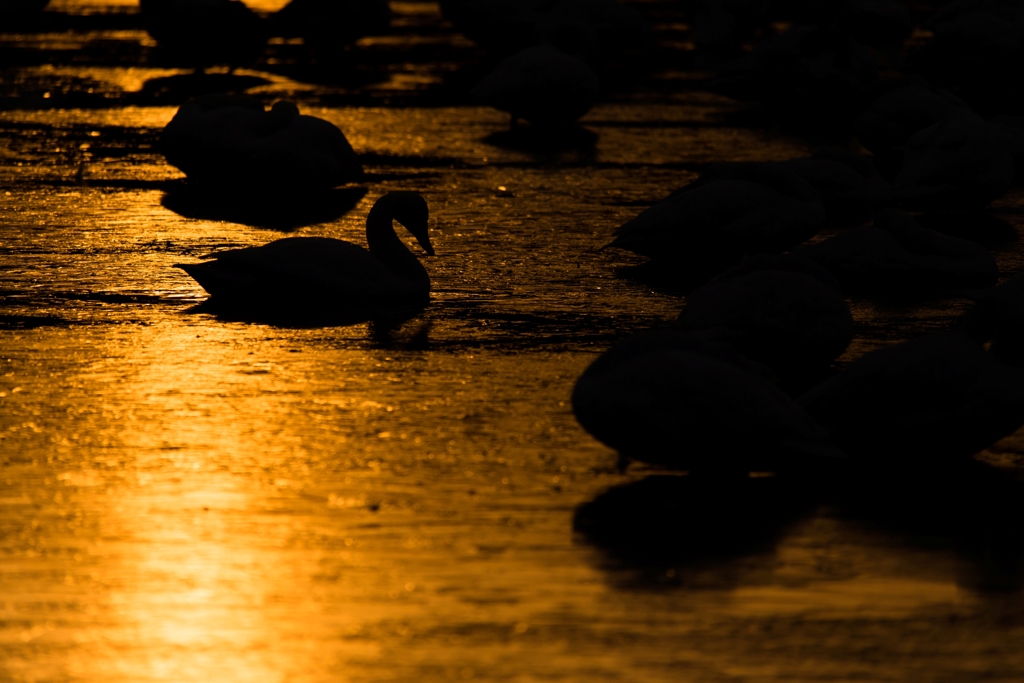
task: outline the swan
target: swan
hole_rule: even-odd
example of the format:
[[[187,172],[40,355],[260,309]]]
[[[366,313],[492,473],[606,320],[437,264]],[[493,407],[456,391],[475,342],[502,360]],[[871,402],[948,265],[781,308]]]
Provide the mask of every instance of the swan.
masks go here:
[[[1008,126],[996,125],[982,119],[972,112],[957,110],[944,120],[917,132],[909,141],[899,172],[893,182],[893,196],[903,207],[923,209],[959,209],[980,208],[1005,193],[1013,185],[1018,159],[1024,156],[1024,136]]]
[[[217,65],[227,65],[233,68],[256,60],[262,52],[269,35],[266,21],[239,0],[138,0],[143,27],[160,47],[176,59],[197,69]]]
[[[866,48],[830,30],[806,26],[796,26],[781,34],[769,36],[756,43],[752,51],[722,66],[717,76],[707,83],[711,90],[740,101],[759,102],[782,124],[802,132],[829,132],[838,127],[845,132],[859,92],[863,86],[875,78],[877,69],[874,60]]]
[[[212,95],[192,100],[181,106],[162,134],[160,148],[169,163],[183,171],[191,183],[208,188],[268,189],[275,192],[314,191],[326,189],[362,178],[362,167],[343,133],[330,122],[310,116],[300,115],[297,106],[288,102],[278,102],[267,112],[259,100],[248,96]]]
[[[934,37],[917,51],[910,55],[909,66],[920,71],[930,80],[961,86],[973,86],[972,82],[980,79],[987,85],[1007,85],[1003,78],[990,75],[991,70],[1000,71],[1020,63],[1021,46],[1020,17],[1008,18],[992,12],[973,10],[937,19],[934,24]]]
[[[387,0],[292,0],[270,18],[276,32],[281,35],[300,37],[318,59],[336,60],[345,48],[364,36],[386,34],[391,27],[391,9]]]
[[[732,57],[741,52],[742,45],[752,37],[757,29],[762,28],[767,22],[768,0],[696,0],[692,3],[690,35],[697,51],[701,65],[712,65],[726,57]]]
[[[527,48],[505,59],[471,91],[471,95],[497,109],[510,113],[512,128],[520,118],[541,126],[555,127],[571,124],[588,112],[596,102],[600,91],[600,81],[584,60],[565,53],[552,45],[539,45]]]
[[[837,18],[837,27],[859,43],[891,52],[902,47],[903,43],[912,33],[914,26],[914,20],[906,3],[902,0],[847,0]]]
[[[440,0],[440,7],[443,15],[460,33],[486,51],[499,55],[511,54],[531,45],[542,6],[551,0]]]
[[[495,55],[505,56],[536,44],[558,42],[555,37],[565,32],[587,34],[593,41],[590,57],[597,62],[629,60],[630,55],[636,52],[649,50],[653,36],[650,26],[634,8],[615,0],[441,0],[442,15],[460,32],[485,50]]]
[[[860,96],[861,108],[854,122],[854,127],[860,143],[868,150],[877,156],[900,156],[914,134],[923,129],[947,119],[957,110],[969,112],[970,108],[965,102],[948,92],[931,86],[922,77],[907,77],[882,79],[865,87]]]
[[[817,192],[799,176],[779,164],[759,163],[736,163],[711,165],[694,181],[643,212],[617,229],[614,240],[607,246],[632,251],[686,272],[687,277],[694,280],[707,279],[734,264],[745,254],[786,250],[814,236],[824,225],[825,211]]]
[[[763,366],[743,358],[727,347],[678,332],[649,332],[631,336],[609,349],[582,373],[572,390],[572,408],[580,425],[598,440],[619,452],[621,457],[696,472],[742,472],[778,469],[794,463],[843,457],[828,442],[826,432],[808,417],[787,394],[774,385]]]
[[[780,163],[809,183],[819,194],[831,222],[846,222],[859,220],[867,212],[889,202],[891,195],[890,185],[882,178],[869,159],[844,150],[826,148],[809,157],[788,160]]]
[[[391,221],[396,220],[410,231],[429,256],[435,254],[428,235],[428,207],[422,196],[414,191],[388,192],[375,202],[366,219],[366,233],[369,250],[345,241],[323,237],[289,237],[261,246],[219,252],[212,261],[177,265],[200,284],[216,303],[254,307],[282,305],[370,315],[421,307],[429,301],[430,280],[426,269],[396,234]]]
[[[676,321],[682,330],[729,343],[746,356],[767,365],[781,380],[800,381],[823,371],[846,349],[853,337],[854,323],[849,308],[835,279],[824,269],[813,262],[791,255],[760,255],[746,260],[687,295],[686,305]]]
[[[946,235],[920,226],[910,215],[898,210],[885,210],[876,217],[874,226],[847,230],[821,242],[801,246],[793,252],[826,268],[847,290],[899,295],[946,286],[988,286],[995,283],[999,271],[990,250],[974,242]]]
[[[953,330],[918,338],[869,353],[854,361],[842,372],[801,396],[798,402],[809,415],[830,431],[833,442],[854,460],[881,464],[890,469],[947,464],[969,457],[1015,431],[1024,421],[1024,371],[1019,344],[996,346],[989,353],[964,330]]]
[[[50,0],[0,0],[0,16],[15,16],[28,15],[33,13],[40,12],[49,4]]]

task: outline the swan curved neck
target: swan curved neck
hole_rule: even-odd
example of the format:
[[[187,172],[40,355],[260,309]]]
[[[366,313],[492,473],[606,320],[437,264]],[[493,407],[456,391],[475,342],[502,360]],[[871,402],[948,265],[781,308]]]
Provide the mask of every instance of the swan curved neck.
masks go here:
[[[413,254],[397,235],[393,225],[394,209],[391,202],[386,198],[372,206],[366,222],[366,236],[370,253],[396,274],[413,282],[429,290],[429,276],[417,257]]]

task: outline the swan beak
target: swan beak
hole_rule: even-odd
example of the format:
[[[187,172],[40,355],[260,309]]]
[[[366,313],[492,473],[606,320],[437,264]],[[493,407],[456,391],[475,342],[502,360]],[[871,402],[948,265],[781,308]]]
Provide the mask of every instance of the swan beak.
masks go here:
[[[423,237],[416,236],[417,241],[425,251],[427,255],[434,256],[435,252],[430,241],[428,236],[425,233]]]

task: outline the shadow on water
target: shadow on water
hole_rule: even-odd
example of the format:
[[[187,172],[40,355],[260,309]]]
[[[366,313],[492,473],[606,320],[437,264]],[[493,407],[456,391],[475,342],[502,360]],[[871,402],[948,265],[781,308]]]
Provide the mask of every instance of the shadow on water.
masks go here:
[[[223,322],[258,324],[287,329],[306,329],[349,326],[370,322],[371,341],[382,347],[401,346],[411,338],[419,338],[422,345],[426,345],[430,326],[426,323],[419,333],[403,330],[403,324],[424,312],[424,307],[396,310],[387,312],[359,310],[337,310],[322,301],[303,301],[293,297],[283,297],[279,299],[265,299],[258,301],[218,301],[213,298],[184,310],[185,314],[208,314]]]
[[[482,139],[485,144],[502,149],[532,154],[539,162],[554,161],[557,156],[566,153],[575,153],[578,157],[577,161],[581,163],[595,162],[598,134],[577,124],[567,127],[550,128],[527,126],[522,126],[489,134]]]
[[[309,194],[270,195],[263,191],[219,192],[201,191],[182,184],[166,190],[161,200],[164,207],[186,218],[229,222],[282,231],[289,231],[310,225],[331,222],[341,217],[355,208],[368,191],[367,187],[355,187],[335,189]]]
[[[198,71],[192,73],[153,78],[145,81],[139,92],[132,95],[129,104],[147,105],[158,104],[168,105],[173,104],[178,105],[198,96],[223,93],[241,93],[251,88],[267,85],[272,82],[267,79],[257,76],[228,73],[209,73]]]
[[[863,527],[889,535],[901,545],[939,551],[953,551],[963,562],[956,580],[962,587],[981,592],[1019,592],[1024,586],[1024,483],[1000,470],[974,460],[970,460],[951,468],[895,475],[890,472],[852,472],[845,476],[836,492],[837,509],[841,516]]]
[[[719,478],[688,476],[658,475],[612,488],[576,509],[573,529],[587,542],[601,550],[615,581],[631,588],[689,587],[723,589],[749,580],[749,573],[769,568],[774,547],[791,525],[811,512],[817,501],[808,488],[782,476]]]

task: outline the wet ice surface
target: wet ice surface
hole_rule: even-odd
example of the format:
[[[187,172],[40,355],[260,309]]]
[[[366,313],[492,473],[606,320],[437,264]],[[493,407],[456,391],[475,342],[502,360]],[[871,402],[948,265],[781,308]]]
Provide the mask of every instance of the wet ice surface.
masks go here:
[[[642,479],[644,472],[615,473],[614,455],[578,428],[567,405],[574,379],[599,351],[630,331],[671,321],[683,299],[615,275],[636,260],[600,248],[614,227],[689,179],[710,160],[784,159],[810,152],[807,142],[721,124],[730,103],[699,93],[624,97],[594,110],[584,122],[594,136],[553,154],[508,147],[504,115],[469,106],[386,108],[379,83],[356,98],[349,87],[312,86],[270,71],[243,72],[268,81],[257,91],[292,97],[307,111],[339,123],[367,164],[368,181],[288,224],[246,225],[189,202],[179,175],[152,148],[175,106],[140,106],[130,93],[177,71],[92,64],[18,67],[24,98],[0,115],[0,678],[13,681],[387,681],[471,679],[502,681],[907,681],[1019,680],[1024,675],[1022,565],[1001,537],[1016,490],[992,493],[1000,504],[958,520],[956,494],[913,492],[913,514],[854,514],[846,505],[801,498],[771,479],[760,480],[765,508],[737,496],[734,507],[751,518],[754,539],[712,554],[679,545],[688,528],[716,527],[716,502],[686,510],[669,534],[644,528],[642,494],[622,514],[638,528],[626,550],[572,532],[573,513],[612,487]],[[436,258],[424,259],[436,289],[431,307],[395,330],[372,325],[297,328],[221,319],[198,308],[204,292],[172,264],[290,234],[334,236],[361,243],[367,209],[380,194],[393,189],[419,189],[430,203]],[[896,306],[854,301],[860,334],[846,357],[947,325],[968,301],[954,298]],[[1019,472],[1024,446],[1017,435],[981,456]],[[1020,270],[1020,246],[1008,243],[996,253],[1005,275]],[[1020,195],[1002,200],[992,213],[1018,227]],[[402,17],[429,16],[433,5],[409,2]],[[79,108],[52,107],[39,92],[71,99]],[[80,3],[56,7],[109,12],[111,3]],[[420,87],[395,77],[395,92]],[[125,45],[140,41],[129,25]]]

